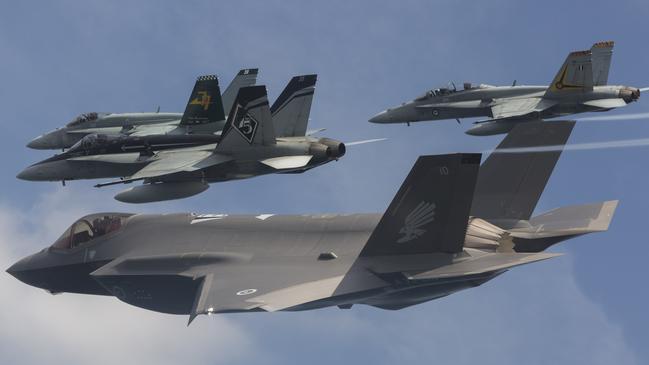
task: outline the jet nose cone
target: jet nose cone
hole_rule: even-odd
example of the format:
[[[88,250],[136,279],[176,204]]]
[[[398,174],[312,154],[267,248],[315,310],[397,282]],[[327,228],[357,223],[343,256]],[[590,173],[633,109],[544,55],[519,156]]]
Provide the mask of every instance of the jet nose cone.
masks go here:
[[[40,175],[38,166],[31,166],[26,168],[22,171],[16,175],[17,178],[22,180],[33,181],[38,181]]]
[[[46,149],[47,147],[45,141],[45,136],[42,135],[35,138],[29,142],[27,143],[27,147],[33,149]]]
[[[391,122],[391,118],[389,110],[385,110],[377,114],[371,118],[370,117],[369,122],[374,123],[387,123]]]
[[[21,281],[25,282],[24,278],[24,274],[30,269],[29,262],[31,260],[31,256],[27,257],[22,259],[15,263],[7,269],[6,268],[6,272],[13,276],[17,279]]]

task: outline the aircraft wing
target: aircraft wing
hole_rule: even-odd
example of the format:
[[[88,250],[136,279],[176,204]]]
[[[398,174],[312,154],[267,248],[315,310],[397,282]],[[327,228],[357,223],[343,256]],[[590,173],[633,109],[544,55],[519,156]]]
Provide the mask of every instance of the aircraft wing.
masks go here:
[[[158,124],[137,126],[129,130],[124,131],[123,133],[130,136],[140,136],[157,135],[161,135],[166,134],[178,128],[178,121],[167,124]]]
[[[191,172],[230,161],[232,157],[217,153],[210,150],[201,150],[189,149],[187,150],[168,150],[159,152],[151,158],[151,162],[131,176],[124,179],[95,185],[95,187],[100,187],[123,183],[127,183],[139,180],[154,178],[158,178],[180,172]]]
[[[492,118],[495,119],[503,119],[516,117],[531,116],[532,114],[541,112],[551,107],[557,102],[540,98],[523,98],[521,99],[498,99],[494,100],[495,105],[491,106]]]
[[[197,288],[190,316],[189,323],[199,315],[223,312],[246,311],[278,311],[332,296],[341,283],[352,264],[353,260],[340,259],[320,261],[310,257],[300,261],[294,258],[278,261],[270,261],[241,254],[217,252],[202,252],[170,255],[135,257],[117,259],[93,272],[91,276],[101,284],[108,286],[120,281],[131,282],[140,278],[168,277],[172,275],[191,278],[199,282]]]

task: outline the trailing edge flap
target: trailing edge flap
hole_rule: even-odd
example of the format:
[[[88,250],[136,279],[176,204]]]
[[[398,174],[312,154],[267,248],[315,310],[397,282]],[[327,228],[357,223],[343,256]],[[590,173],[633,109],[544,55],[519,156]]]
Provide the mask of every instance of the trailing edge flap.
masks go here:
[[[491,107],[492,119],[501,119],[525,116],[534,113],[539,113],[555,105],[555,101],[539,98],[526,98],[522,99],[500,99],[496,101],[496,104]]]
[[[481,154],[452,154],[450,155],[420,156],[386,211],[360,254],[362,256],[379,256],[433,253],[456,253],[462,251],[475,184],[477,178]]]
[[[599,108],[608,109],[626,106],[627,104],[623,99],[619,98],[612,98],[610,99],[602,99],[586,101],[581,104],[585,105]]]
[[[304,167],[309,163],[313,156],[311,155],[305,155],[301,156],[287,156],[271,158],[259,161],[266,165],[275,169],[288,169]]]
[[[238,93],[222,132],[222,138],[215,150],[218,152],[230,153],[239,150],[248,149],[252,146],[271,145],[276,143],[274,128],[268,102],[266,87],[262,85],[241,88]]]
[[[412,279],[440,279],[494,272],[504,270],[517,266],[560,256],[562,254],[548,253],[488,253],[480,256],[470,258],[426,272],[412,275],[409,277]]]
[[[590,204],[571,206],[554,209],[536,216],[529,220],[529,227],[516,227],[508,230],[513,237],[532,239],[583,234],[595,232],[607,231],[618,204],[617,200],[608,201]]]
[[[222,100],[224,111],[229,112],[231,109],[238,92],[242,87],[246,87],[255,85],[256,83],[259,70],[256,67],[251,69],[244,69],[240,70],[225,90],[222,95]]]

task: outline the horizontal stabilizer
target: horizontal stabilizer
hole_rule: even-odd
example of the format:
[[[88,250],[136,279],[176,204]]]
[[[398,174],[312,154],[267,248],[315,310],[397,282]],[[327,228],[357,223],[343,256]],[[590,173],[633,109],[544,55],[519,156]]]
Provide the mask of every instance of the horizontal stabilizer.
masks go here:
[[[586,101],[581,104],[585,104],[584,105],[598,108],[607,109],[622,107],[626,106],[628,104],[621,98],[612,98],[610,99],[601,99]]]
[[[569,236],[597,232],[607,231],[618,204],[617,200],[597,203],[565,207],[554,209],[534,217],[529,220],[529,227],[519,227],[508,230],[513,237],[530,239],[563,236]]]
[[[287,169],[298,168],[306,166],[311,160],[313,156],[311,155],[305,155],[301,156],[287,156],[271,158],[259,161],[266,165],[275,169]]]
[[[514,267],[555,257],[560,256],[562,254],[550,253],[490,253],[471,258],[422,273],[411,276],[410,278],[415,280],[420,279],[438,279],[479,274],[502,271]]]

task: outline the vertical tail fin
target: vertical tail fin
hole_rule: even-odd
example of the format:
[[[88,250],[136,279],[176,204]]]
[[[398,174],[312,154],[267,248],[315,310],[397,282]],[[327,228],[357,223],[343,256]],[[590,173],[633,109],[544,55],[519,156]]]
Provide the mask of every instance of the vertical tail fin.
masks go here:
[[[550,122],[531,122],[519,123],[509,132],[493,153],[489,156],[481,167],[470,215],[488,220],[499,219],[506,219],[525,220],[529,219],[544,189],[561,154],[562,148],[553,151],[510,153],[498,153],[499,150],[517,148],[552,146],[563,146],[567,141],[575,124],[575,121],[554,121]]]
[[[422,156],[418,159],[377,226],[362,251],[360,256],[372,256],[406,254],[433,253],[439,252],[452,253],[460,252],[463,246],[470,209],[481,156],[480,154],[450,154],[452,155]]]
[[[273,117],[273,121],[275,125],[275,132],[278,137],[304,136],[306,133],[315,86],[317,79],[317,74],[296,76],[292,78],[283,91],[273,104],[270,110]]]
[[[222,95],[223,107],[226,112],[229,112],[231,109],[238,92],[242,87],[252,86],[256,84],[258,73],[258,68],[254,68],[250,69],[244,69],[240,70],[236,76],[235,76]]]
[[[591,47],[592,59],[593,83],[596,86],[607,85],[609,70],[611,62],[614,44],[614,41],[597,42]]]
[[[223,129],[221,141],[216,147],[216,151],[229,151],[242,149],[255,145],[268,145],[276,143],[273,125],[268,102],[266,87],[262,85],[241,88],[238,93],[228,117],[227,121]]]
[[[592,89],[593,85],[593,73],[590,50],[578,51],[570,53],[564,62],[562,66],[554,78],[546,94],[561,93]]]
[[[188,102],[180,124],[187,126],[201,125],[221,121],[225,119],[218,79],[216,75],[207,75],[198,77]]]

